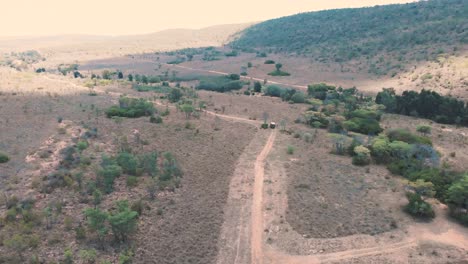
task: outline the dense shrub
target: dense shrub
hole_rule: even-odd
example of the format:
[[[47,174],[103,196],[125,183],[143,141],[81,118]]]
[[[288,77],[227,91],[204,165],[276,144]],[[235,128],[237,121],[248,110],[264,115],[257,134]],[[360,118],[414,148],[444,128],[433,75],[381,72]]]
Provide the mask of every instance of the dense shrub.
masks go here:
[[[114,188],[114,180],[122,174],[122,168],[115,164],[111,164],[113,165],[104,165],[98,170],[97,177],[97,183],[105,193],[109,193],[113,192]]]
[[[371,146],[371,153],[377,163],[386,163],[390,161],[390,155],[391,153],[389,144],[390,144],[389,138],[383,135],[381,136],[376,137],[378,138],[373,139]]]
[[[235,81],[236,80],[240,80],[240,75],[238,74],[230,74],[229,73],[228,78]]]
[[[343,123],[344,126],[347,130],[359,133],[366,134],[371,134],[375,135],[378,134],[383,131],[378,121],[374,119],[366,119],[358,117],[355,117],[348,120]]]
[[[183,95],[182,92],[179,88],[172,88],[168,96],[169,101],[173,103],[176,102],[177,102],[181,99]]]
[[[388,138],[392,141],[402,141],[411,144],[419,144],[432,145],[432,143],[430,139],[426,137],[416,135],[405,129],[392,129],[387,132],[387,134]]]
[[[352,163],[355,165],[360,166],[364,166],[369,164],[370,162],[370,150],[367,148],[363,146],[358,146],[354,148],[354,151],[355,155],[353,156]]]
[[[296,92],[291,96],[290,101],[292,101],[294,103],[305,103],[305,95],[301,92]]]
[[[274,97],[281,97],[282,91],[283,93],[283,88],[280,87],[275,85],[268,85],[265,91],[265,95],[271,96]]]
[[[200,78],[200,82],[198,86],[196,87],[197,89],[213,91],[220,92],[227,92],[233,90],[238,90],[242,88],[244,84],[242,81],[238,80],[234,80],[229,76],[219,76],[211,77],[205,76],[207,77]]]
[[[0,163],[5,163],[9,161],[10,159],[8,155],[2,152],[0,152]]]
[[[332,91],[336,89],[336,87],[334,86],[328,85],[324,83],[321,83],[317,84],[309,85],[307,90],[309,95],[310,96],[317,99],[324,100],[326,99],[328,91]]]
[[[163,120],[161,116],[151,116],[150,119],[150,123],[154,123],[159,124],[163,122]]]
[[[432,129],[431,128],[430,126],[426,125],[418,125],[416,130],[420,133],[424,135],[430,134]]]
[[[451,184],[447,191],[447,202],[454,208],[451,208],[452,214],[454,214],[457,219],[461,220],[464,224],[468,224],[468,211],[467,213],[468,205],[468,174],[465,174],[462,178],[455,182]]]
[[[140,98],[140,99],[124,97],[119,98],[119,106],[113,106],[109,108],[105,111],[108,118],[115,116],[134,118],[144,116],[148,116],[152,115],[155,111],[154,107],[152,103],[144,99]]]
[[[330,121],[321,113],[309,111],[304,114],[304,123],[310,126],[317,128],[327,128],[327,125],[328,127]]]
[[[86,149],[87,147],[88,149],[88,142],[86,141],[81,141],[77,143],[76,146],[78,149],[78,150],[82,151]]]
[[[423,200],[420,195],[416,193],[408,192],[407,195],[408,200],[408,204],[404,208],[406,212],[416,217],[425,218],[434,218],[435,214],[433,210],[431,205]]]
[[[347,113],[346,117],[349,119],[357,117],[357,118],[368,119],[374,119],[378,121],[379,121],[381,117],[381,113],[380,112],[366,109],[358,109]]]
[[[132,154],[125,152],[123,152],[118,155],[116,159],[119,166],[121,166],[124,173],[131,175],[137,175],[138,167],[138,159]]]
[[[267,60],[263,63],[266,64],[275,64],[275,61],[271,60]]]

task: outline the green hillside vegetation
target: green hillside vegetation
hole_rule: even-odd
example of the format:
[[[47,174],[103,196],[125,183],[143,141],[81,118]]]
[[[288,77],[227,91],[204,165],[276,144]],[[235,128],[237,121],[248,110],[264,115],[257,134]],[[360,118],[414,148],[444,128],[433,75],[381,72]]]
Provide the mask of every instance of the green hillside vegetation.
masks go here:
[[[245,29],[239,38],[231,42],[231,47],[240,49],[253,48],[273,52],[292,53],[309,56],[320,62],[344,62],[356,59],[365,59],[369,72],[380,75],[393,71],[401,70],[408,61],[424,61],[431,60],[442,54],[455,52],[462,46],[468,44],[468,33],[467,29],[468,21],[468,3],[463,0],[433,0],[407,4],[379,6],[367,8],[330,10],[305,13],[266,21]]]

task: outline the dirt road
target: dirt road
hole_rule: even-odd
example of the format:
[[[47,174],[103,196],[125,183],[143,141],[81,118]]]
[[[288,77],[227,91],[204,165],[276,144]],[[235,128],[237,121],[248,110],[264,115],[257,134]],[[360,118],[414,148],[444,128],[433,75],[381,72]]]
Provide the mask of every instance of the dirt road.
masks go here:
[[[263,241],[262,237],[263,231],[263,189],[265,164],[265,160],[272,148],[275,140],[276,134],[276,130],[273,130],[270,135],[263,149],[256,159],[255,164],[255,177],[253,193],[252,209],[251,230],[251,263],[263,263]]]

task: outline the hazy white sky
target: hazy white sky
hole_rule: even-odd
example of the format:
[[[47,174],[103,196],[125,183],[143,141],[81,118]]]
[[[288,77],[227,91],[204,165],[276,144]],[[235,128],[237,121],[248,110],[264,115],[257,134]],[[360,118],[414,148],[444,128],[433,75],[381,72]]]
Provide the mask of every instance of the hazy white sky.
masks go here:
[[[135,34],[148,33],[171,28],[200,28],[213,25],[259,21],[302,12],[317,10],[336,8],[368,6],[396,3],[412,2],[408,0],[233,0],[94,0],[0,0],[0,36],[41,35],[72,34],[87,34],[110,35]]]

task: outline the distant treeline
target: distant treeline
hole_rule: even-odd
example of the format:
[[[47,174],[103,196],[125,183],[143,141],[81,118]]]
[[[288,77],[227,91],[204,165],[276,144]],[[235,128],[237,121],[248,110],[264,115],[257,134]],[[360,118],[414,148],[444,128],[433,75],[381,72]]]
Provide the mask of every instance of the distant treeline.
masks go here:
[[[251,49],[264,50],[271,52],[292,53],[309,56],[321,62],[343,62],[355,59],[364,59],[368,61],[369,72],[379,75],[394,71],[401,70],[408,60],[415,61],[424,61],[433,59],[441,54],[454,52],[468,42],[468,2],[464,0],[431,0],[429,1],[419,1],[407,4],[389,5],[361,8],[329,10],[299,14],[266,21],[252,26],[243,31],[239,38],[231,42],[231,46],[240,50]]]
[[[423,89],[420,93],[413,91],[405,91],[400,95],[396,95],[394,89],[383,89],[383,91],[378,93],[376,99],[376,103],[384,105],[387,112],[430,119],[436,122],[446,124],[452,124],[468,126],[468,105],[462,101],[448,96],[443,96],[433,91]]]

